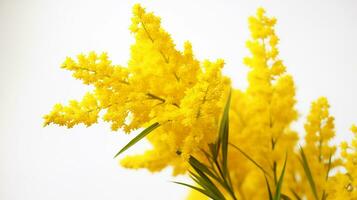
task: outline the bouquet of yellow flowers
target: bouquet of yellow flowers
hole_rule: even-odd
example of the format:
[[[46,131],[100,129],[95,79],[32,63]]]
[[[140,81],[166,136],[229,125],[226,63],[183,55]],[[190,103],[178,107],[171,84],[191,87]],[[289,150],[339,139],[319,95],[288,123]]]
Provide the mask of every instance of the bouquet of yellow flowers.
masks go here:
[[[153,172],[159,171],[167,167],[172,167],[173,175],[188,174],[196,184],[177,183],[192,188],[188,199],[243,200],[260,200],[265,199],[276,200],[301,199],[322,200],[357,200],[357,126],[352,126],[351,131],[356,135],[352,141],[342,143],[339,147],[330,143],[335,136],[334,117],[329,114],[329,104],[327,99],[322,97],[313,102],[304,127],[306,132],[303,143],[299,146],[300,135],[290,127],[297,117],[294,80],[286,71],[286,67],[279,57],[278,43],[279,39],[275,32],[276,19],[267,16],[262,8],[258,9],[255,16],[249,17],[249,27],[252,37],[245,43],[251,55],[244,59],[244,64],[250,68],[248,75],[248,87],[244,90],[236,89],[231,87],[230,79],[221,73],[225,63],[222,59],[200,61],[195,58],[190,41],[186,42],[182,51],[177,50],[171,37],[161,26],[161,19],[137,4],[133,8],[132,24],[130,30],[135,38],[135,42],[131,47],[131,56],[127,66],[113,65],[105,53],[98,54],[93,52],[78,55],[76,59],[67,58],[61,67],[71,71],[74,77],[93,87],[80,101],[74,100],[69,101],[68,105],[56,104],[51,112],[44,116],[44,125],[56,124],[70,128],[81,123],[89,126],[97,122],[99,117],[111,124],[112,130],[124,130],[127,134],[137,129],[143,130],[118,152],[115,157],[122,153],[145,137],[152,144],[152,148],[140,155],[128,156],[119,161],[123,167],[134,169],[145,168]]]

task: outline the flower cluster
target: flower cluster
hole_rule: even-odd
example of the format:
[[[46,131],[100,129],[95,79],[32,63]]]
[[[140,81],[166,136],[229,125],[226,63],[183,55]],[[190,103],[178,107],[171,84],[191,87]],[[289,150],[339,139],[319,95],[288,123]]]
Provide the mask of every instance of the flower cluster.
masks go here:
[[[326,187],[327,189],[327,193],[330,199],[342,200],[349,199],[353,200],[357,199],[357,126],[353,125],[351,128],[351,132],[355,135],[351,143],[343,142],[341,145],[341,156],[343,161],[341,165],[343,166],[343,171],[336,174],[335,176],[331,177]]]
[[[122,129],[128,133],[136,129],[144,128],[153,124],[157,123],[161,126],[155,129],[147,138],[154,147],[140,155],[129,156],[120,161],[122,165],[129,168],[146,168],[152,171],[158,171],[167,166],[173,166],[175,175],[187,171],[186,159],[200,148],[206,148],[206,144],[215,141],[219,117],[230,86],[230,80],[221,73],[224,64],[223,60],[211,61],[207,60],[199,61],[194,57],[191,44],[187,41],[182,52],[177,50],[169,34],[161,28],[160,18],[146,11],[139,5],[135,5],[133,9],[132,25],[130,29],[136,40],[131,47],[131,56],[127,67],[114,65],[109,61],[106,52],[99,55],[93,52],[86,55],[78,55],[77,59],[67,58],[63,64],[62,68],[72,71],[75,78],[81,80],[85,84],[94,85],[94,90],[86,95],[81,102],[72,101],[66,106],[57,103],[50,114],[44,116],[46,126],[52,123],[69,127],[82,123],[89,126],[97,122],[100,112],[104,121],[111,123],[112,130]]]
[[[305,126],[305,145],[299,146],[299,134],[291,128],[291,123],[298,119],[298,113],[295,107],[295,87],[293,79],[286,71],[286,67],[279,57],[278,44],[279,40],[275,32],[276,19],[266,16],[264,9],[259,8],[255,16],[249,18],[249,26],[251,37],[246,44],[251,56],[244,58],[244,64],[249,67],[248,80],[249,86],[244,90],[230,88],[230,79],[221,73],[225,62],[220,59],[213,61],[195,59],[190,42],[185,43],[182,51],[178,50],[169,34],[161,26],[161,19],[138,5],[134,5],[131,30],[136,42],[131,46],[131,56],[127,66],[112,65],[106,53],[98,54],[92,52],[87,55],[78,55],[77,59],[67,58],[61,68],[72,71],[75,78],[80,80],[85,84],[92,85],[94,89],[86,94],[81,101],[72,100],[66,105],[56,104],[50,113],[44,116],[44,125],[56,124],[70,128],[78,124],[89,126],[97,122],[99,117],[110,124],[113,131],[121,129],[128,133],[144,128],[133,144],[145,136],[153,147],[142,154],[127,156],[120,161],[122,166],[135,169],[145,168],[153,172],[162,170],[166,167],[172,167],[174,175],[185,173],[192,169],[188,161],[194,157],[204,164],[210,165],[212,160],[206,159],[208,150],[217,140],[217,134],[220,129],[219,123],[228,95],[231,99],[231,105],[229,109],[229,144],[227,162],[228,176],[223,173],[223,178],[229,177],[227,182],[223,181],[229,190],[222,193],[228,198],[258,200],[271,198],[272,193],[284,199],[307,199],[324,200],[357,199],[357,126],[352,126],[351,131],[356,135],[351,143],[345,142],[341,144],[341,156],[337,155],[337,146],[330,144],[335,135],[334,118],[329,112],[329,104],[326,98],[322,97],[313,102]],[[202,194],[193,190],[187,199],[208,199]],[[221,182],[217,179],[209,183]]]

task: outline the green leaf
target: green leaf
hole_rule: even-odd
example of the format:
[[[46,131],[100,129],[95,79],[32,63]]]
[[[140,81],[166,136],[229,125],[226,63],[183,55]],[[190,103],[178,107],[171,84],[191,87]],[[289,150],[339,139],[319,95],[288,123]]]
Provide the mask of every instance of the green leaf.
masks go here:
[[[196,177],[191,174],[188,176],[199,186],[200,186],[201,189],[206,192],[203,194],[208,194],[210,197],[219,198],[212,190],[206,187],[207,186],[203,184],[205,183],[200,182],[202,181],[196,178]]]
[[[328,195],[324,190],[323,192],[321,200],[322,198],[322,200],[326,200]]]
[[[152,125],[145,129],[134,138],[118,152],[114,157],[115,158],[129,148],[135,144],[146,136],[151,132],[160,126],[161,125],[157,122],[153,124]]]
[[[208,168],[210,167],[208,167],[195,158],[196,157],[190,156],[189,161],[190,165],[196,169],[196,168],[200,170],[204,173],[216,180],[219,181],[218,177]]]
[[[211,194],[212,194],[220,199],[224,199],[224,195],[223,195],[212,181],[204,174],[200,171],[197,171],[197,169],[195,169],[198,174],[196,174],[192,172],[190,172],[191,178],[198,184],[208,192]]]
[[[209,144],[209,150],[210,154],[204,150],[201,149],[209,162],[212,164],[210,167],[201,162],[192,156],[188,159],[191,166],[194,170],[194,172],[190,172],[190,176],[200,187],[198,191],[213,199],[225,200],[224,194],[219,190],[224,188],[232,197],[235,200],[236,200],[232,187],[227,165],[228,155],[229,126],[229,110],[230,106],[231,92],[230,92],[223,112],[220,124],[217,140],[214,144]],[[187,184],[179,184],[191,187]],[[215,183],[220,185],[221,187],[216,186]]]
[[[332,159],[332,153],[330,153],[328,164],[328,168],[326,174],[325,180],[327,181],[329,177],[329,173],[331,169]]]
[[[205,150],[201,148],[200,149],[201,151],[205,156],[208,162],[210,162],[212,164],[214,162],[211,155],[209,154],[210,153]]]
[[[212,155],[212,157],[213,161],[217,161],[218,154],[219,150],[219,145],[220,141],[219,136],[217,140],[215,143],[211,144],[209,144],[209,149]]]
[[[230,145],[236,149],[249,160],[255,165],[266,175],[270,176],[268,172],[261,166],[252,158],[250,156],[237,146],[231,143],[229,143]]]
[[[315,183],[309,166],[308,163],[307,159],[302,147],[300,147],[300,151],[301,157],[300,161],[304,169],[304,171],[310,185],[310,187],[313,193],[315,200],[319,200],[317,192]]]
[[[204,168],[203,165],[197,165],[198,163],[191,164],[193,163],[191,162],[190,163],[191,165],[197,174],[190,172],[191,175],[198,180],[198,182],[196,181],[199,185],[215,194],[215,195],[220,197],[224,197],[223,195],[216,186],[202,170],[201,171],[202,167],[203,167],[203,170],[206,171],[206,168]],[[216,180],[219,182],[221,181],[217,178]],[[208,168],[207,170],[209,171]],[[192,161],[194,160],[190,160]]]
[[[219,132],[219,137],[221,142],[222,162],[222,168],[224,176],[226,176],[228,171],[227,164],[228,147],[229,133],[229,113],[231,97],[231,91],[230,91],[226,102],[222,118],[221,119],[220,127]]]
[[[185,183],[179,182],[172,182],[174,183],[188,187],[200,192],[205,195],[215,200],[223,200],[225,199],[221,199],[213,194],[212,194],[209,192],[205,190],[198,187],[193,186]]]
[[[283,168],[281,174],[279,178],[279,180],[277,184],[276,190],[274,198],[274,200],[280,200],[282,196],[281,192],[282,188],[283,181],[286,167],[287,160],[287,156],[286,155]]]
[[[297,200],[302,200],[300,196],[292,189],[289,190],[293,193],[293,194],[296,199]]]
[[[269,196],[269,200],[273,200],[271,189],[267,178],[266,175],[264,175],[267,187]]]
[[[330,153],[328,164],[327,169],[325,180],[327,181],[329,177],[329,173],[331,169],[332,157],[332,153]],[[327,194],[325,190],[323,190],[322,196],[321,200],[326,200],[328,195]]]
[[[288,196],[284,194],[281,194],[281,198],[284,200],[290,200],[292,199]]]

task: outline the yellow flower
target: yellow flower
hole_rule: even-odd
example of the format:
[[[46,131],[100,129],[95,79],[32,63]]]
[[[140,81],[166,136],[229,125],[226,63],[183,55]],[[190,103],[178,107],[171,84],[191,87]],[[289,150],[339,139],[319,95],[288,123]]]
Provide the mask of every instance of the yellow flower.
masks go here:
[[[296,110],[295,87],[293,77],[287,73],[287,68],[279,57],[278,38],[275,31],[276,18],[267,16],[263,8],[258,9],[255,16],[249,17],[248,21],[251,37],[245,44],[251,54],[242,61],[249,67],[248,86],[245,90],[231,89],[230,79],[221,73],[225,63],[221,58],[214,61],[196,59],[190,42],[185,42],[182,51],[177,50],[171,36],[161,27],[161,19],[138,4],[133,7],[133,15],[130,30],[135,39],[130,49],[130,56],[127,66],[113,65],[106,53],[98,54],[94,52],[78,55],[76,59],[67,57],[61,67],[72,72],[74,78],[81,80],[84,84],[91,85],[93,89],[80,100],[71,100],[67,105],[55,104],[51,112],[44,116],[44,125],[56,124],[70,128],[79,124],[89,126],[97,122],[100,117],[110,124],[113,131],[124,130],[127,134],[154,124],[159,124],[158,128],[145,137],[153,147],[139,155],[130,155],[120,161],[121,165],[128,168],[139,169],[144,168],[156,172],[170,166],[173,170],[173,175],[186,173],[189,169],[188,158],[193,156],[205,164],[210,164],[201,152],[208,149],[208,145],[216,141],[221,115],[229,91],[231,91],[231,105],[229,115],[229,141],[242,151],[229,147],[228,152],[228,170],[234,192],[238,199],[260,200],[269,198],[266,183],[273,189],[278,186],[278,179],[283,170],[283,163],[288,157],[282,189],[282,193],[293,199],[296,194],[302,199],[314,199],[314,195],[308,183],[308,179],[299,161],[298,145],[299,135],[290,125],[299,117]],[[306,133],[303,147],[315,183],[318,197],[322,199],[326,194],[328,200],[357,199],[357,126],[353,125],[350,130],[354,133],[354,140],[340,143],[341,156],[336,155],[337,147],[331,142],[335,136],[334,117],[329,114],[330,106],[326,97],[322,97],[313,102],[304,127]],[[197,192],[191,192],[188,199],[208,199]],[[228,198],[227,191],[223,191]]]
[[[99,112],[103,113],[103,120],[111,123],[112,130],[122,129],[128,133],[136,129],[144,128],[156,122],[162,125],[147,137],[154,147],[141,155],[129,156],[121,161],[122,166],[130,168],[146,168],[152,171],[158,171],[168,166],[172,166],[174,174],[186,172],[187,166],[186,160],[191,154],[195,154],[202,148],[207,148],[208,144],[215,140],[218,127],[218,122],[230,84],[229,79],[222,75],[221,70],[225,62],[219,59],[215,62],[205,61],[200,62],[194,56],[190,42],[185,42],[183,52],[177,50],[170,36],[161,26],[161,19],[146,10],[138,4],[133,7],[132,24],[130,28],[136,41],[131,47],[131,55],[127,67],[113,65],[105,52],[99,55],[92,51],[88,55],[80,54],[77,59],[67,58],[61,68],[72,71],[75,78],[82,80],[84,84],[94,85],[94,91],[85,96],[82,102],[71,101],[68,106],[56,105],[52,111],[44,117],[46,125],[53,123],[66,126],[70,128],[80,123],[84,123],[88,126],[97,122]]]
[[[342,165],[345,171],[343,172],[339,172],[334,176],[330,180],[327,185],[327,193],[329,194],[329,198],[333,200],[349,199],[353,200],[357,199],[357,164],[356,160],[357,156],[357,135],[354,131],[355,125],[351,126],[351,130],[354,134],[354,137],[350,145],[348,142],[343,142],[341,145],[341,156],[343,160]]]
[[[92,125],[92,124],[97,122],[98,114],[100,110],[98,106],[98,102],[93,94],[87,93],[83,98],[81,102],[74,100],[70,101],[68,106],[63,106],[60,104],[56,104],[53,108],[52,112],[49,114],[44,116],[44,121],[45,119],[44,125],[46,126],[53,123],[70,128],[77,124],[82,123],[88,126]]]
[[[352,125],[350,129],[353,133],[357,134],[357,126],[356,125]]]

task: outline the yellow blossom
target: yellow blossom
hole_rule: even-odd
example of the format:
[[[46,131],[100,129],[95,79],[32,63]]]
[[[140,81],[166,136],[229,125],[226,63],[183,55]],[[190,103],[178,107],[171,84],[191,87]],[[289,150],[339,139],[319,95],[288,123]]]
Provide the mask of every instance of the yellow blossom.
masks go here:
[[[158,171],[168,166],[173,166],[173,174],[184,173],[187,168],[186,161],[190,154],[194,154],[202,148],[207,148],[208,144],[215,140],[218,127],[218,122],[230,84],[229,78],[223,76],[221,71],[225,61],[219,59],[213,62],[207,60],[200,62],[194,56],[190,42],[185,42],[183,52],[177,50],[170,36],[161,26],[161,19],[146,10],[138,4],[133,7],[132,25],[130,29],[136,41],[131,47],[131,55],[127,67],[112,64],[106,53],[98,55],[92,51],[88,55],[80,54],[77,59],[67,58],[61,68],[73,71],[73,76],[87,84],[95,86],[93,92],[85,97],[82,102],[71,101],[69,106],[56,105],[51,113],[45,116],[45,125],[52,123],[66,126],[70,128],[79,123],[83,123],[89,126],[97,121],[98,113],[103,110],[103,120],[111,123],[112,130],[122,129],[128,133],[136,129],[144,128],[156,122],[162,125],[147,137],[153,148],[140,155],[128,156],[121,161],[122,166],[130,168],[146,168],[152,171]]]
[[[356,161],[357,155],[357,134],[355,134],[355,124],[351,128],[352,133],[354,133],[354,137],[352,141],[348,144],[347,142],[343,142],[341,154],[342,160],[342,165],[344,169],[344,172],[339,172],[334,176],[330,179],[327,185],[327,192],[331,200],[342,200],[346,199],[355,200],[357,199],[357,159]]]
[[[356,125],[352,125],[350,129],[353,133],[357,134],[357,126]]]
[[[190,170],[189,159],[192,155],[206,165],[213,164],[204,154],[210,144],[216,143],[220,119],[228,95],[231,90],[231,104],[229,114],[229,143],[237,148],[228,147],[228,181],[232,186],[232,191],[223,190],[223,195],[230,196],[229,192],[233,192],[238,199],[260,200],[269,198],[267,183],[273,190],[278,187],[278,178],[285,168],[285,174],[281,192],[291,199],[314,199],[315,197],[304,168],[299,164],[299,134],[290,125],[298,118],[295,95],[296,91],[293,77],[287,73],[287,68],[280,57],[278,47],[279,39],[275,31],[276,18],[267,16],[263,8],[258,9],[255,16],[249,17],[248,21],[251,38],[245,43],[250,53],[242,62],[250,68],[247,78],[248,86],[246,90],[231,89],[230,79],[221,73],[225,63],[221,58],[214,61],[195,59],[191,42],[185,42],[182,51],[178,50],[171,37],[161,26],[161,19],[138,4],[133,7],[132,24],[129,28],[135,40],[130,49],[130,56],[127,66],[115,65],[109,60],[107,53],[96,53],[80,54],[75,58],[66,58],[61,68],[71,71],[74,78],[81,80],[84,84],[91,85],[93,89],[84,96],[81,101],[71,100],[67,105],[55,104],[51,112],[44,116],[44,125],[56,124],[70,128],[79,124],[89,126],[97,122],[100,117],[111,125],[113,131],[122,130],[128,133],[154,125],[158,127],[145,137],[153,147],[141,154],[127,156],[120,160],[122,166],[133,169],[147,169],[153,173],[168,167],[172,168],[173,175],[183,174]],[[341,155],[336,155],[337,147],[331,142],[335,136],[334,118],[329,112],[330,106],[326,97],[322,97],[313,102],[304,127],[306,133],[303,147],[316,187],[318,199],[339,200],[357,200],[357,126],[353,125],[350,130],[354,133],[354,140],[342,142],[340,146]],[[187,199],[208,199],[200,193],[191,191]],[[288,165],[284,168],[285,159]]]

